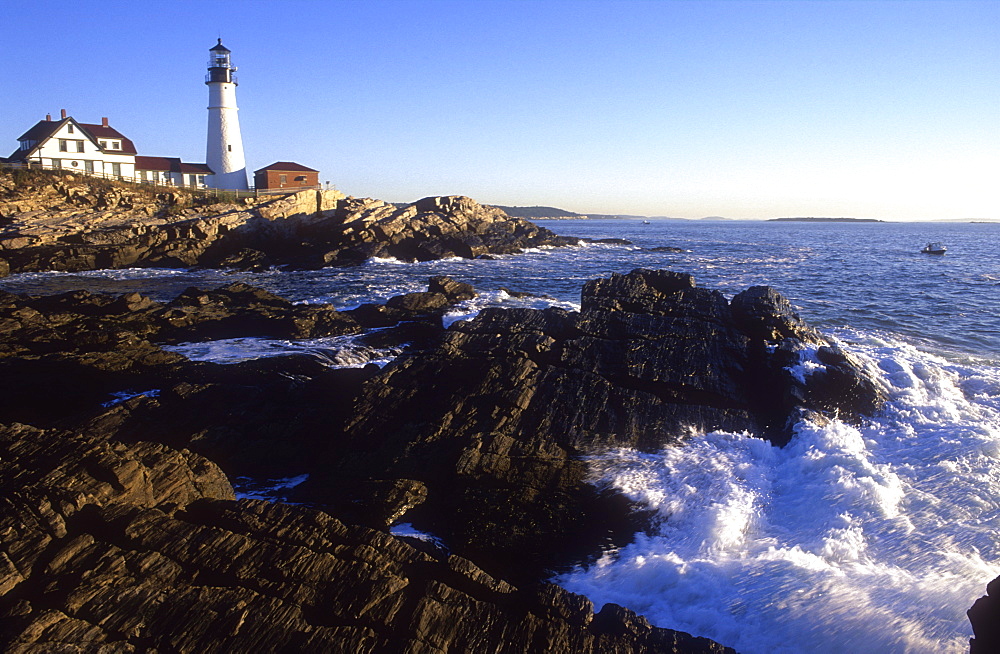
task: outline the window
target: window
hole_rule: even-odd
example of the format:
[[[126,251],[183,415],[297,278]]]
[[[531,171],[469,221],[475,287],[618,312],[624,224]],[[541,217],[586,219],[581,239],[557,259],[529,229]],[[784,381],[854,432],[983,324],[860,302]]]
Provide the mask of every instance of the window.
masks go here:
[[[108,144],[108,142],[104,140],[100,140],[102,141],[99,141],[99,144],[102,149],[107,148]]]
[[[64,139],[59,139],[59,151],[62,152],[68,152],[68,140]]]
[[[60,159],[52,159],[52,168],[57,169],[61,169],[62,167],[62,160]]]
[[[72,124],[68,124],[67,127],[67,133],[72,134],[74,133],[74,127]]]
[[[279,182],[282,186],[283,185],[287,183],[287,175],[283,174],[282,174],[280,175],[279,176]]]
[[[112,163],[112,174],[117,177],[121,177],[121,164],[116,162],[117,163]]]
[[[146,179],[146,171],[142,170],[137,170],[136,173],[136,177],[141,181],[145,181]]]
[[[227,148],[230,153],[232,151],[232,147],[231,145],[227,145]]]
[[[87,161],[84,161],[85,172],[89,173],[93,173],[94,171],[94,162],[89,160],[85,160]]]
[[[80,140],[79,140],[77,141],[76,142],[76,151],[80,153],[84,152],[84,141]]]
[[[121,145],[120,141],[113,141],[111,145],[112,149],[121,149]]]

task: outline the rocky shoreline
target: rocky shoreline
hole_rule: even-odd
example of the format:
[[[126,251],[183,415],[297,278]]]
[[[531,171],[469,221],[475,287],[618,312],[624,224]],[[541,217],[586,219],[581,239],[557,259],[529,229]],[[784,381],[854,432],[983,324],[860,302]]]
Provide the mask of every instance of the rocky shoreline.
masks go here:
[[[338,191],[305,191],[279,196],[228,200],[196,195],[179,188],[170,190],[46,171],[0,170],[0,276],[17,272],[72,271],[134,267],[213,267],[260,270],[275,266],[302,269],[358,264],[371,257],[391,257],[408,262],[452,257],[474,258],[519,252],[528,247],[577,245],[579,239],[562,237],[522,219],[511,218],[497,208],[481,205],[466,197],[430,197],[402,207],[378,200],[346,197]]]
[[[444,330],[441,315],[478,291],[446,276],[428,279],[427,290],[341,312],[328,305],[302,305],[246,284],[187,290],[168,302],[79,291],[44,297],[0,293],[0,648],[9,651],[627,652],[732,652],[720,643],[651,625],[629,610],[610,604],[596,611],[589,601],[545,582],[553,572],[589,560],[605,547],[624,544],[652,521],[621,494],[590,485],[584,457],[615,446],[654,451],[708,429],[747,430],[783,445],[797,419],[862,421],[886,401],[877,373],[809,327],[774,288],[752,287],[729,300],[681,272],[640,270],[589,281],[581,291],[581,310],[487,309]],[[138,201],[103,201],[114,224],[56,235],[51,226],[86,222],[61,215],[47,226],[0,202],[5,238],[0,256],[14,271],[105,264],[97,252],[141,253],[111,257],[123,265],[340,264],[375,255],[400,257],[475,256],[561,241],[464,198],[433,198],[403,207],[339,198],[334,209],[315,208],[325,200],[314,194],[243,208],[190,208],[181,221],[200,236],[171,241],[175,219],[144,232],[152,240],[138,248],[136,219]],[[335,368],[305,354],[225,364],[193,362],[165,345],[251,337],[300,339],[344,335],[401,354],[387,367]],[[235,498],[231,478],[275,478],[308,474],[283,504]],[[999,612],[995,583],[970,612],[979,652],[993,651]],[[439,538],[445,547],[388,533],[401,519]],[[51,190],[50,218],[76,201],[65,188]],[[242,226],[210,231],[205,220],[224,222],[239,214]],[[803,359],[811,362],[808,376],[793,372]]]
[[[250,651],[265,642],[316,651],[480,651],[486,643],[500,651],[617,651],[724,652],[722,645],[652,626],[630,612],[610,604],[595,614],[587,601],[543,582],[551,570],[594,554],[606,538],[622,543],[647,520],[618,495],[593,489],[580,456],[612,444],[656,448],[684,438],[688,428],[751,428],[784,440],[788,418],[805,411],[859,416],[882,402],[880,385],[849,355],[826,345],[772,289],[754,287],[728,302],[718,292],[697,288],[689,275],[662,271],[637,271],[587,283],[580,314],[556,310],[487,310],[444,331],[441,313],[476,290],[447,278],[430,279],[428,290],[342,313],[323,305],[301,306],[241,283],[209,291],[190,289],[166,304],[134,294],[114,297],[78,292],[48,297],[0,295],[3,319],[2,388],[5,563],[2,639],[9,651],[36,651],[62,642],[103,643],[128,650],[153,646],[188,651]],[[161,343],[243,336],[313,336],[364,332],[377,324],[380,342],[417,343],[387,368],[330,369],[303,355],[224,365],[191,362],[160,347]],[[311,478],[295,490],[299,507],[234,499],[227,475],[277,476],[307,472]],[[402,517],[442,538],[450,552],[389,536],[386,527]],[[812,384],[801,384],[783,368],[808,347],[828,363]],[[744,389],[768,384],[770,401],[762,404]],[[154,389],[108,406],[114,392]]]

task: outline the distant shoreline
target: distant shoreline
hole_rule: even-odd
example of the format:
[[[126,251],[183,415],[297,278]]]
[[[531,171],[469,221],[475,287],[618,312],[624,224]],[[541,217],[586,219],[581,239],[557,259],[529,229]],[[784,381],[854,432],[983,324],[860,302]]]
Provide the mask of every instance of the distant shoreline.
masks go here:
[[[766,219],[768,221],[791,222],[867,222],[882,223],[887,221],[878,219],[868,218],[860,218],[840,217],[836,218],[828,217],[783,217],[781,218]]]

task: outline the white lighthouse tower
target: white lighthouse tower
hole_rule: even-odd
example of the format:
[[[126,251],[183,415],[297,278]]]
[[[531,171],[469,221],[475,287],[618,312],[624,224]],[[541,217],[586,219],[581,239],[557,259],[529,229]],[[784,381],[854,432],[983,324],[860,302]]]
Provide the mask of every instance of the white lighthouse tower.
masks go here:
[[[237,79],[233,73],[237,70],[230,62],[230,51],[222,45],[220,37],[216,46],[211,48],[206,83],[209,87],[209,96],[206,162],[215,174],[208,177],[210,186],[221,189],[249,189],[236,100]]]

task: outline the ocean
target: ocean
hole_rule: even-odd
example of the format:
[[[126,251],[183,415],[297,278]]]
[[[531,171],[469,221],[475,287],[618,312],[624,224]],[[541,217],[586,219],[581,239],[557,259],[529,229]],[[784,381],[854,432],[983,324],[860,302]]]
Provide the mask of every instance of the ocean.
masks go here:
[[[490,260],[449,260],[419,263],[376,260],[355,268],[300,272],[132,270],[13,275],[0,281],[5,291],[46,294],[81,288],[108,293],[140,292],[165,301],[189,286],[211,287],[242,280],[300,302],[329,302],[342,309],[426,288],[427,277],[443,274],[474,285],[482,295],[457,307],[445,322],[471,317],[485,306],[579,308],[579,292],[585,280],[640,268],[663,268],[694,274],[698,285],[732,295],[752,285],[768,284],[787,296],[807,323],[879,367],[892,395],[886,408],[859,427],[835,421],[823,426],[800,422],[789,445],[778,449],[750,434],[717,432],[693,436],[684,446],[653,453],[622,449],[591,458],[593,483],[619,489],[660,516],[655,527],[588,565],[560,574],[554,581],[601,604],[613,601],[643,614],[654,624],[711,638],[747,654],[822,652],[966,652],[972,633],[965,612],[1000,572],[1000,263],[1000,223],[831,223],[716,221],[559,220],[537,222],[563,235],[630,240],[632,244],[592,244],[573,248],[543,249]],[[294,351],[308,353],[335,367],[389,362],[397,352],[359,347],[350,336],[301,342],[243,339],[175,346],[191,358],[227,362]],[[947,244],[946,256],[921,255],[919,249],[932,240]]]

